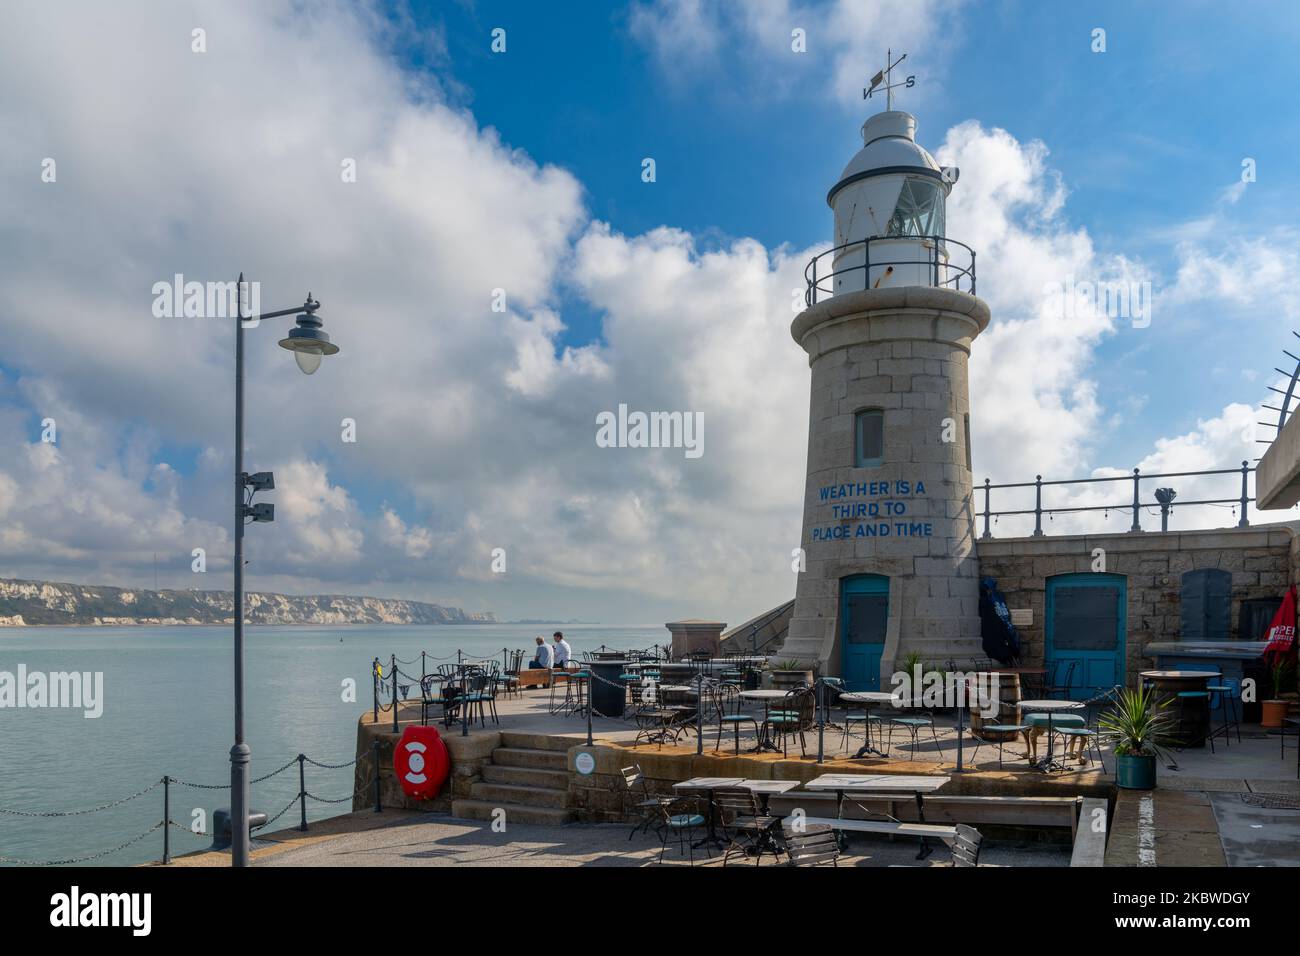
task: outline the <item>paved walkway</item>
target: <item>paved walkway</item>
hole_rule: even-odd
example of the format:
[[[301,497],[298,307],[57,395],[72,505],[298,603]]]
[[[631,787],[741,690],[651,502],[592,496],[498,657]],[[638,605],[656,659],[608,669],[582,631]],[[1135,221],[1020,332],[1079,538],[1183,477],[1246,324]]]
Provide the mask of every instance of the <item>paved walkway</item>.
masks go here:
[[[656,836],[641,834],[629,841],[627,826],[577,824],[563,827],[514,825],[503,833],[494,832],[488,823],[460,820],[441,814],[404,815],[388,825],[297,844],[255,854],[256,866],[582,866],[635,867],[656,865],[660,845]],[[886,838],[854,837],[839,866],[949,866],[951,858],[946,848],[939,846],[927,861],[915,861],[917,844],[913,841],[889,842]],[[982,866],[1066,866],[1070,860],[1067,848],[989,846],[980,857]],[[687,866],[692,862],[678,852],[675,841],[670,843],[664,859],[664,866]],[[707,858],[703,849],[696,850],[695,865],[721,865],[721,855]],[[208,853],[212,863],[228,865],[228,856]],[[752,860],[740,861],[733,855],[731,865],[754,865]],[[774,865],[771,856],[764,858],[763,865]],[[368,815],[363,812],[351,816],[363,818]]]

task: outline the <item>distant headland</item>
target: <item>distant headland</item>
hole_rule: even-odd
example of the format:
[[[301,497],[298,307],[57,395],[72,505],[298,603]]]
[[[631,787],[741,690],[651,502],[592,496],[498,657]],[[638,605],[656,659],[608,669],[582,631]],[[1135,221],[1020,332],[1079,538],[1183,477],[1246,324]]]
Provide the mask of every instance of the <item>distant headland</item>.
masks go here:
[[[60,625],[65,626],[184,625],[232,624],[233,600],[231,591],[152,590],[0,578],[0,626]],[[499,624],[493,612],[467,612],[459,608],[399,599],[338,595],[299,596],[249,591],[245,599],[245,622],[262,625],[453,624]]]

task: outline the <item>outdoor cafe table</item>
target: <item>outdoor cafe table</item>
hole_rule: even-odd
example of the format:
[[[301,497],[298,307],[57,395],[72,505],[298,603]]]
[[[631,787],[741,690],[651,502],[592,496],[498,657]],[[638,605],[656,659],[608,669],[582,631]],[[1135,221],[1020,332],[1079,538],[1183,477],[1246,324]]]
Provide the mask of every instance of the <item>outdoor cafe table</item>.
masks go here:
[[[887,703],[900,703],[899,699],[895,694],[888,692],[869,692],[847,692],[840,695],[841,702],[863,705],[864,709],[877,705]],[[871,744],[869,714],[864,713],[864,744],[857,752],[852,759],[858,759],[869,753],[882,757],[888,756]]]
[[[720,848],[728,845],[716,832],[716,817],[714,807],[714,792],[719,789],[738,787],[745,783],[744,778],[706,777],[698,777],[672,784],[675,791],[704,791],[707,795],[707,833],[705,837],[692,846],[696,848],[709,842]]]
[[[1153,670],[1140,672],[1139,678],[1152,681],[1157,701],[1169,701],[1176,706],[1172,707],[1178,726],[1185,729],[1187,738],[1179,740],[1180,746],[1203,748],[1208,729],[1209,713],[1208,707],[1184,707],[1182,698],[1176,696],[1183,691],[1205,691],[1209,680],[1222,676],[1218,671],[1182,670]]]
[[[949,783],[951,778],[947,776],[883,774],[826,774],[804,783],[804,789],[812,791],[834,791],[836,795],[837,818],[843,818],[843,802],[846,794],[878,795],[893,794],[912,794],[916,803],[919,823],[925,823],[924,810],[924,795],[937,790]],[[928,856],[931,851],[923,838],[918,859]]]
[[[1036,711],[1044,712],[1048,715],[1047,738],[1047,753],[1035,766],[1044,773],[1049,773],[1054,769],[1065,769],[1063,764],[1059,765],[1054,761],[1053,738],[1053,715],[1056,711],[1078,709],[1084,706],[1081,702],[1051,699],[1042,700],[1023,700],[1018,703],[1023,712]]]
[[[742,691],[739,696],[744,699],[761,701],[764,705],[764,726],[767,725],[770,708],[773,701],[786,699],[789,695],[790,691],[768,689]],[[760,752],[765,750],[776,751],[781,749],[770,739],[770,735],[760,734],[760,738],[755,748],[750,752]]]

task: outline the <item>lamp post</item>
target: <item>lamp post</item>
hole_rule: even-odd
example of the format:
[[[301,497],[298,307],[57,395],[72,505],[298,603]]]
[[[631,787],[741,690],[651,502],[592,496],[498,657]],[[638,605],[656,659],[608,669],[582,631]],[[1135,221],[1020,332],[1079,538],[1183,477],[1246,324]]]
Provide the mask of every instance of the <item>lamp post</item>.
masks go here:
[[[256,491],[274,489],[273,475],[268,471],[250,475],[243,470],[244,387],[243,378],[245,321],[257,321],[298,313],[296,325],[278,345],[292,352],[299,367],[308,376],[316,371],[323,356],[337,353],[339,349],[321,329],[323,324],[315,314],[320,305],[309,294],[301,307],[243,316],[244,275],[241,271],[236,290],[235,448],[234,605],[234,675],[235,741],[230,753],[231,781],[232,867],[247,867],[250,859],[249,814],[249,767],[251,752],[244,735],[243,536],[246,519],[270,522],[274,517],[273,504],[250,505]]]

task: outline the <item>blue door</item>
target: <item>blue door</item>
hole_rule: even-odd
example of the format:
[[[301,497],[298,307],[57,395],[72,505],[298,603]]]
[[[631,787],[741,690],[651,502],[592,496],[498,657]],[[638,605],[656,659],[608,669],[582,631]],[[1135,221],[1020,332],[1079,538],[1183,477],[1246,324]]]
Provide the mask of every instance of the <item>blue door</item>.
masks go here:
[[[889,579],[879,575],[856,575],[842,579],[840,612],[842,661],[842,676],[848,691],[875,691],[880,689],[880,662],[887,632]]]
[[[1099,573],[1056,575],[1047,579],[1045,613],[1045,653],[1049,675],[1057,684],[1068,682],[1067,699],[1086,699],[1125,682],[1126,580],[1122,575]]]

